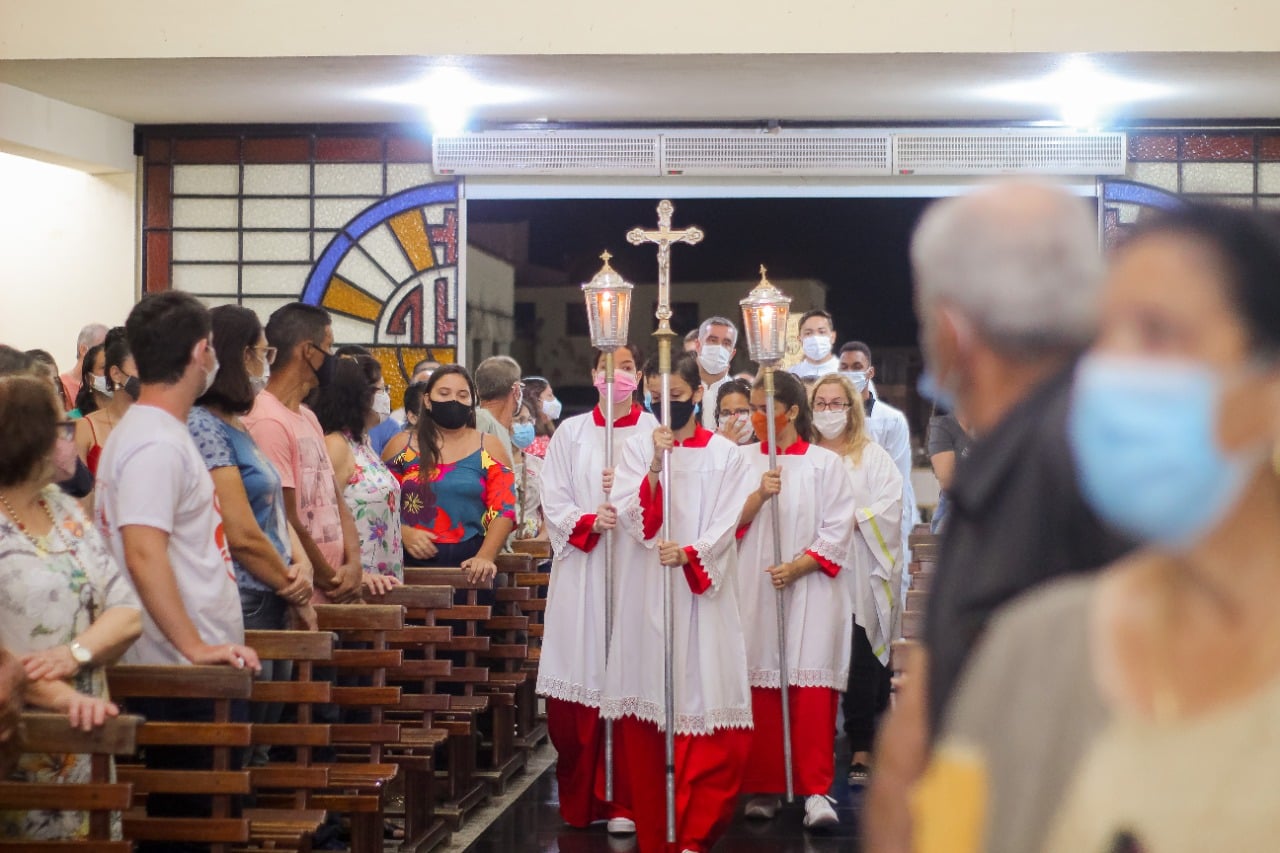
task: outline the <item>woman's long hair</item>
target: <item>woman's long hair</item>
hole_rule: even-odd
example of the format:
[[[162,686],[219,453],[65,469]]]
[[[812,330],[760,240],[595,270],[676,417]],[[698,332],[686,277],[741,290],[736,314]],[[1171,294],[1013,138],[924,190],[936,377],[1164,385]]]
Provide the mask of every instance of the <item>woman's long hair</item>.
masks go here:
[[[75,406],[82,416],[86,416],[97,410],[98,406],[93,393],[93,365],[97,358],[104,348],[103,343],[90,347],[86,352],[82,363],[81,378],[81,386],[75,400]]]
[[[785,410],[795,405],[799,410],[794,425],[800,439],[810,443],[814,441],[811,409],[805,386],[791,373],[781,370],[774,370],[775,401],[783,404]],[[753,385],[753,389],[764,389],[763,372]]]
[[[440,458],[440,432],[426,404],[435,402],[430,399],[431,392],[436,384],[444,377],[450,375],[459,375],[465,378],[471,393],[471,412],[467,425],[474,429],[476,425],[475,410],[478,394],[474,381],[465,367],[455,364],[450,364],[439,367],[426,382],[421,412],[418,419],[419,469],[419,479],[429,479],[432,471],[438,466]]]
[[[867,431],[865,414],[860,395],[850,381],[836,372],[821,377],[814,386],[811,398],[815,397],[819,389],[828,385],[834,385],[840,388],[850,405],[847,411],[845,428],[838,438],[840,443],[838,453],[849,458],[856,466],[861,464],[863,450],[872,441]]]

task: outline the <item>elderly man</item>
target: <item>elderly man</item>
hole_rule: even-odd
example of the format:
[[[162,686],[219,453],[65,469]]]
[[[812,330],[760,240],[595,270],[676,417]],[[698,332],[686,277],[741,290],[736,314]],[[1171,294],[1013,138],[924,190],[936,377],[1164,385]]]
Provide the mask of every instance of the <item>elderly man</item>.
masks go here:
[[[519,408],[523,397],[522,371],[519,363],[509,356],[493,356],[482,361],[475,369],[474,378],[480,405],[476,413],[476,427],[480,432],[492,434],[501,441],[506,452],[506,458],[500,461],[509,467],[513,465],[514,451],[511,432],[515,414]]]
[[[1073,363],[1094,332],[1102,270],[1093,215],[1082,200],[1052,186],[1018,182],[999,185],[933,205],[919,224],[911,248],[924,353],[936,395],[960,414],[980,438],[956,472],[949,519],[927,615],[925,653],[906,673],[899,702],[884,728],[866,809],[866,850],[906,851],[911,843],[906,794],[927,760],[928,727],[937,725],[968,656],[993,610],[1030,587],[1056,576],[1101,567],[1123,554],[1127,546],[1102,527],[1080,496],[1064,433]]]
[[[63,385],[66,401],[74,401],[80,390],[84,356],[89,349],[104,342],[108,330],[105,325],[98,323],[93,323],[85,326],[81,329],[77,337],[77,359],[73,367],[59,377]]]

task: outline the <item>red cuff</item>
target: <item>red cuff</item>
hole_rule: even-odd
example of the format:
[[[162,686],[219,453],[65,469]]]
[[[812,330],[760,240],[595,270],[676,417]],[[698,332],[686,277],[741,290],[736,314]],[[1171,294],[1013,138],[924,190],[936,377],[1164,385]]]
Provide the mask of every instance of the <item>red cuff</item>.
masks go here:
[[[751,525],[747,523],[738,526],[735,532],[735,538],[740,541],[745,536]]]
[[[832,578],[836,577],[840,570],[840,566],[818,554],[812,550],[806,550],[806,554],[810,556],[817,561],[822,572]]]
[[[686,579],[692,592],[696,595],[700,595],[711,587],[712,583],[703,566],[693,546],[687,546],[683,549],[689,561],[683,568]]]
[[[569,537],[569,543],[580,550],[588,553],[593,550],[599,542],[600,534],[592,531],[592,527],[595,523],[597,516],[593,514],[584,514],[578,521]]]
[[[639,500],[642,508],[643,528],[643,538],[647,540],[653,538],[660,529],[663,517],[662,496],[662,486],[660,481],[651,489],[649,483],[649,477],[642,478],[639,493]]]

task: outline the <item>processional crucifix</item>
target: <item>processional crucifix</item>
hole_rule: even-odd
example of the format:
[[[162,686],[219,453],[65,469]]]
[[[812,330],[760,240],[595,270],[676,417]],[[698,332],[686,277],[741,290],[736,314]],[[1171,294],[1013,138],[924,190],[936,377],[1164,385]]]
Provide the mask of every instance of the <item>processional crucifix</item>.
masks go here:
[[[703,231],[695,226],[677,230],[670,228],[674,206],[670,200],[662,200],[658,206],[658,228],[650,231],[637,227],[627,233],[626,238],[631,245],[656,244],[658,248],[658,297],[655,315],[659,325],[653,336],[657,339],[659,372],[661,380],[661,424],[671,427],[670,396],[671,355],[672,342],[677,336],[670,326],[671,311],[670,292],[670,247],[680,243],[695,245],[704,239]],[[675,703],[673,654],[674,620],[672,601],[671,572],[663,571],[665,726],[666,799],[667,842],[675,843],[675,802],[674,749]],[[663,492],[662,539],[670,540],[669,527],[671,515],[670,450],[665,450],[660,480]],[[611,762],[610,754],[605,761]]]

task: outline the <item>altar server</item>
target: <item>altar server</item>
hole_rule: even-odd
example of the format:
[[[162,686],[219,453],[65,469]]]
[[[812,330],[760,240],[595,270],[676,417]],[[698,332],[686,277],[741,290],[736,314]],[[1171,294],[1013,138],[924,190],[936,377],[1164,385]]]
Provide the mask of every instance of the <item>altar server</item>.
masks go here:
[[[559,755],[557,765],[561,814],[567,823],[580,827],[607,818],[611,833],[628,833],[635,828],[626,811],[612,806],[597,796],[597,777],[603,793],[604,737],[599,711],[605,676],[605,558],[602,533],[616,527],[616,510],[607,498],[614,472],[605,470],[605,382],[603,353],[597,353],[592,374],[600,402],[591,412],[563,420],[549,443],[542,472],[542,506],[553,555],[537,691],[546,698],[549,735]],[[635,403],[639,355],[634,345],[615,351],[614,440],[618,448],[635,435],[648,436],[658,422]],[[634,564],[649,556],[646,548],[629,536],[614,535],[614,567]],[[625,776],[624,770],[615,753],[615,772]]]
[[[664,851],[666,807],[664,770],[665,730],[663,572],[672,572],[675,717],[676,851],[709,851],[731,821],[751,743],[751,706],[744,638],[737,601],[737,546],[735,534],[744,496],[754,487],[756,478],[733,442],[704,428],[697,410],[708,403],[695,358],[685,354],[674,363],[670,380],[672,426],[632,438],[623,448],[615,482],[619,525],[626,536],[648,549],[643,559],[621,564],[617,584],[620,603],[614,626],[613,654],[607,670],[601,716],[618,720],[615,736],[629,774],[625,790],[637,823],[639,853]],[[660,475],[664,448],[671,449],[669,539],[662,540],[663,493]],[[646,384],[655,401],[661,397],[661,381],[652,362],[645,367]]]
[[[834,737],[838,696],[847,683],[852,637],[852,604],[849,585],[838,575],[847,569],[856,507],[851,484],[839,456],[813,444],[810,408],[803,384],[792,375],[778,370],[774,375],[776,390],[773,412],[767,412],[762,380],[757,380],[750,399],[753,427],[762,443],[738,448],[753,470],[759,487],[747,497],[740,521],[739,594],[752,693],[754,732],[752,756],[743,781],[743,792],[756,794],[746,806],[747,818],[774,818],[785,786],[779,656],[776,622],[776,592],[784,591],[794,791],[805,799],[805,828],[827,827],[839,822],[827,794],[834,775]],[[768,470],[767,417],[775,418],[778,468]],[[774,565],[772,539],[780,535],[784,564]],[[780,526],[775,530],[772,511],[765,505],[772,500],[779,504]]]

